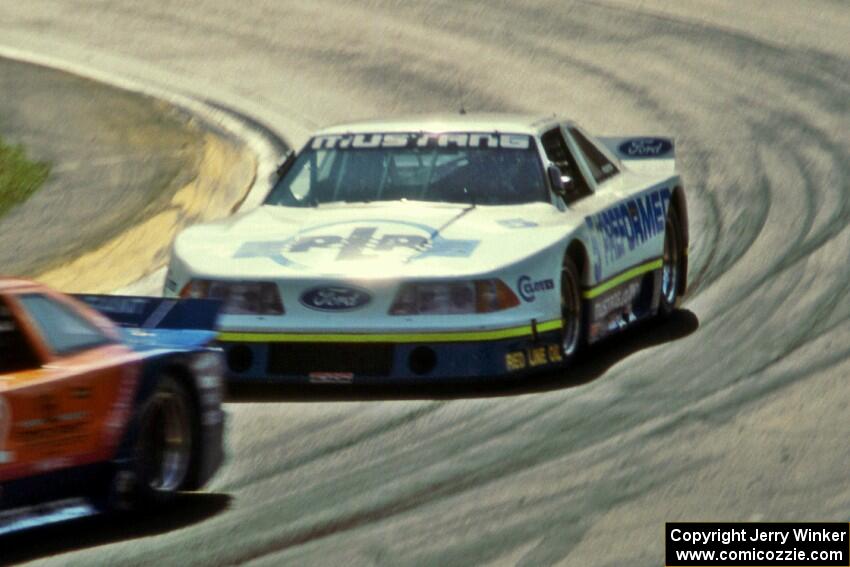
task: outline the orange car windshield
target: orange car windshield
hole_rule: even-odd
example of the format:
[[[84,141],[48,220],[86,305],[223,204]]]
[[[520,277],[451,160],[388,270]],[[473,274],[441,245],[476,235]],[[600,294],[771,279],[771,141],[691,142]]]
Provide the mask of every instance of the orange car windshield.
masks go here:
[[[33,293],[21,295],[19,301],[32,320],[48,347],[56,354],[68,354],[115,342],[106,335],[96,326],[67,306],[43,294]]]

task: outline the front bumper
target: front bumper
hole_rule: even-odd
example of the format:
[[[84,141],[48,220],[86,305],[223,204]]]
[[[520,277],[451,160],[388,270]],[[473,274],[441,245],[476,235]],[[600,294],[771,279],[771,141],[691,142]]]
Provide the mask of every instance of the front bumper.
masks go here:
[[[230,383],[347,383],[370,384],[467,379],[506,376],[557,367],[563,363],[560,346],[560,330],[537,331],[525,336],[497,339],[447,342],[433,341],[399,342],[376,340],[367,334],[362,342],[352,340],[337,343],[332,340],[312,341],[262,341],[254,337],[249,341],[220,340],[218,344],[224,349],[227,363],[227,378]]]

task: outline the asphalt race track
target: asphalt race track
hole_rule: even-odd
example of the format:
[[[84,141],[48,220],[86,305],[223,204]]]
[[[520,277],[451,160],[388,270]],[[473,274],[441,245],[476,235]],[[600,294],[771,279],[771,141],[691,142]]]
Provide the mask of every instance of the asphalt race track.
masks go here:
[[[4,559],[61,565],[136,564],[218,565],[236,563],[350,565],[398,564],[659,565],[663,556],[663,522],[679,520],[850,520],[850,383],[850,182],[850,5],[843,1],[751,0],[540,1],[304,2],[0,0],[0,42],[91,62],[123,60],[126,74],[193,87],[199,96],[238,98],[265,112],[263,118],[296,144],[314,127],[348,119],[433,110],[522,110],[564,114],[600,134],[673,134],[691,200],[691,289],[685,311],[668,323],[634,329],[623,341],[596,349],[571,373],[522,384],[472,389],[293,392],[246,392],[230,406],[229,461],[206,494],[183,498],[170,514],[120,522],[95,520],[21,536],[2,545]]]

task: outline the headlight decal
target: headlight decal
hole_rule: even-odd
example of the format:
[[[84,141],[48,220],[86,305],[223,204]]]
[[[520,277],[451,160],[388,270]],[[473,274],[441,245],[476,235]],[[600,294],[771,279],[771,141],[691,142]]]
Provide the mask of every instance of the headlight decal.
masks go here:
[[[403,284],[399,290],[390,311],[390,315],[463,314],[486,313],[504,310],[519,305],[519,300],[511,289],[499,279],[440,282],[420,282]]]
[[[218,299],[224,302],[221,313],[226,314],[251,315],[281,315],[285,313],[283,303],[277,286],[274,282],[252,281],[234,281],[192,280],[183,289],[180,295],[184,298],[197,298]]]

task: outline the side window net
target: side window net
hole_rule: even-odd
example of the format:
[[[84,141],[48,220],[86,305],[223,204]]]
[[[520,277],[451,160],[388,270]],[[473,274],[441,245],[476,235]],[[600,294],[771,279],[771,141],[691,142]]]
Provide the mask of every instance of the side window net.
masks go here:
[[[570,177],[573,181],[574,189],[572,193],[567,195],[567,201],[572,202],[590,194],[591,191],[585,179],[572,156],[559,128],[555,128],[543,134],[541,140],[545,152],[549,160],[558,167],[562,175]]]
[[[593,176],[597,183],[601,183],[619,173],[618,169],[598,148],[576,129],[572,128],[569,131],[581,151],[587,159],[587,162]]]

